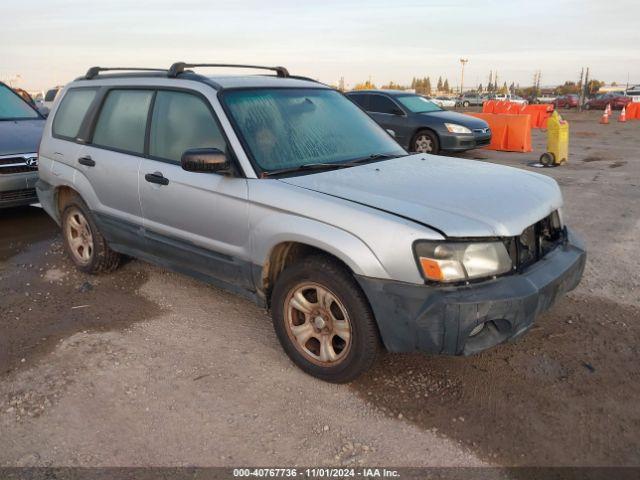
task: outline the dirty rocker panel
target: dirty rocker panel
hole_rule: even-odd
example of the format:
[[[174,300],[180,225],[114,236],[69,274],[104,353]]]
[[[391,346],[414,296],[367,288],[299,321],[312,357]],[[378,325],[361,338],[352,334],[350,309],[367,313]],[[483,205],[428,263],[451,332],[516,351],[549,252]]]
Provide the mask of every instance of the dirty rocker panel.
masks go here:
[[[250,299],[258,303],[263,302],[256,293],[252,277],[252,266],[250,262],[216,252],[190,243],[182,239],[178,239],[159,234],[132,223],[93,211],[98,227],[108,242],[110,247],[117,252],[132,256],[180,273],[188,275],[217,287]]]

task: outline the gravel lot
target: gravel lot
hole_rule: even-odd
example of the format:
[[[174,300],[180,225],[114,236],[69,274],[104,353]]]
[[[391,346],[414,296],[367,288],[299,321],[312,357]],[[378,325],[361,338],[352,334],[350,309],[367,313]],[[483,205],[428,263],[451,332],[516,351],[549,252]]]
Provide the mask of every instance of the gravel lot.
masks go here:
[[[0,212],[0,466],[4,466],[335,465],[440,466],[459,465],[640,465],[640,256],[636,253],[640,231],[640,122],[598,124],[598,112],[565,115],[571,123],[571,155],[569,164],[555,169],[534,169],[527,165],[544,151],[545,132],[534,131],[534,153],[522,154],[477,150],[463,156],[537,171],[558,179],[565,196],[565,220],[586,240],[589,258],[583,283],[545,315],[525,338],[471,358],[430,357],[421,355],[384,355],[371,372],[351,385],[333,386],[304,375],[288,361],[276,340],[267,314],[251,303],[191,279],[132,259],[114,274],[94,277],[76,272],[62,252],[60,238],[52,221],[38,207]]]

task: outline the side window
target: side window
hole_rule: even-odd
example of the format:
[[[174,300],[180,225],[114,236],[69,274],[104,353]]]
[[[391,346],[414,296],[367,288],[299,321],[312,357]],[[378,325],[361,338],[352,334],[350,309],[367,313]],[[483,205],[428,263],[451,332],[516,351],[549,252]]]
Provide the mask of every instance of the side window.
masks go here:
[[[358,105],[365,110],[369,110],[369,103],[368,98],[369,96],[365,94],[352,94],[354,95],[349,95],[350,100],[351,99]]]
[[[153,95],[153,91],[141,90],[112,90],[107,96],[102,108],[94,131],[92,143],[97,146],[101,146],[138,154],[142,154],[144,150],[145,135],[148,112]]]
[[[96,95],[97,89],[78,88],[68,90],[56,112],[52,127],[53,134],[58,136],[75,139],[77,136],[84,118]]]
[[[379,95],[371,95],[370,100],[370,106],[368,111],[372,112],[379,113],[393,114],[398,108],[391,100],[383,96]]]
[[[225,140],[215,119],[206,102],[198,96],[189,93],[172,91],[158,91],[154,105],[150,133],[149,154],[153,157],[179,162],[184,151],[193,148],[217,148],[225,152],[226,148]]]

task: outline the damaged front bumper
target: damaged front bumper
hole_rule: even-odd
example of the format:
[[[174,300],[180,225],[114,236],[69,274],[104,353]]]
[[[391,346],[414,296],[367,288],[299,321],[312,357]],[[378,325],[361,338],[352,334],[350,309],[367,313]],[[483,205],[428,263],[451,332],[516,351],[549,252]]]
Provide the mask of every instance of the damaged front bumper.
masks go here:
[[[575,288],[581,280],[586,260],[586,252],[581,242],[569,231],[567,240],[522,272],[475,284],[460,286],[441,286],[417,285],[358,276],[356,278],[370,301],[385,347],[391,352],[407,352],[416,351],[455,355],[466,355],[473,354],[519,336],[530,328],[538,315],[550,308],[559,296]],[[474,336],[469,335],[482,324],[483,328]]]

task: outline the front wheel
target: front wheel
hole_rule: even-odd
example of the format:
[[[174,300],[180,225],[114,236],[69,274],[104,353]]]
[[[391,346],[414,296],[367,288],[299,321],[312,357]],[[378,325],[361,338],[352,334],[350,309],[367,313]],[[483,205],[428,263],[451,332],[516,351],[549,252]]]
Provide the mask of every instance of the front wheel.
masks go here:
[[[463,107],[467,108],[468,106],[469,108],[470,102],[468,101],[464,101],[463,103]]]
[[[316,256],[305,259],[285,269],[277,280],[272,296],[272,316],[275,330],[282,347],[295,364],[308,374],[329,382],[340,383],[351,381],[369,369],[374,362],[380,347],[379,334],[369,303],[350,273],[338,263],[327,257]]]
[[[592,107],[588,104],[585,104],[584,107],[585,110],[590,110],[591,108]]]
[[[437,154],[439,151],[439,144],[437,136],[433,133],[429,131],[424,130],[417,133],[414,138],[411,145],[411,149],[413,152],[420,153]]]

